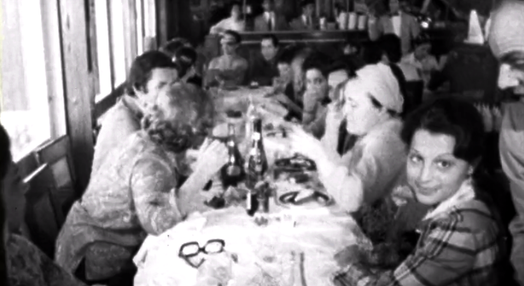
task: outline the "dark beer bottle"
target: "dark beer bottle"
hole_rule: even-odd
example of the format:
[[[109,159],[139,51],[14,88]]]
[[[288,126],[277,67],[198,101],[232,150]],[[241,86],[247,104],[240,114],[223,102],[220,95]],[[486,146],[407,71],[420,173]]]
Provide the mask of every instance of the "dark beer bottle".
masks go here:
[[[227,141],[228,155],[228,161],[221,171],[221,175],[222,183],[225,190],[230,186],[236,187],[238,183],[244,179],[245,175],[242,158],[235,141],[235,129],[233,124],[228,124],[228,137]]]

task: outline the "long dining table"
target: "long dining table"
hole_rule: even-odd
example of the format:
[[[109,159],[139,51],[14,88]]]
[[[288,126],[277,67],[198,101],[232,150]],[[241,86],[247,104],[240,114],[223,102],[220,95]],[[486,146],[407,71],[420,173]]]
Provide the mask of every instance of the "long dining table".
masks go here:
[[[268,285],[306,285],[315,286],[332,285],[331,276],[338,268],[334,255],[349,245],[357,244],[362,247],[371,248],[369,240],[365,237],[355,221],[350,215],[340,209],[334,201],[321,204],[312,203],[303,205],[286,204],[279,199],[288,192],[315,191],[325,193],[314,171],[308,171],[307,177],[316,184],[299,182],[287,176],[269,176],[272,195],[269,200],[269,213],[258,213],[253,216],[247,214],[244,202],[238,201],[220,209],[214,209],[201,213],[190,214],[187,218],[159,236],[149,235],[134,258],[137,269],[134,286],[185,286],[220,285],[225,286]],[[221,92],[219,100],[222,105],[219,112],[245,105],[247,99],[270,114],[266,117],[278,119],[282,114],[275,113],[275,108],[265,108],[270,102],[262,99],[267,91],[262,89],[246,89]],[[263,139],[269,159],[270,170],[274,170],[275,154],[283,157],[277,141],[284,139],[268,137]],[[182,248],[189,243],[196,246],[196,265],[181,254]],[[223,247],[220,251],[211,253],[207,249],[207,245],[220,240]],[[300,270],[300,281],[297,281],[296,275],[293,269],[297,269],[297,262]]]

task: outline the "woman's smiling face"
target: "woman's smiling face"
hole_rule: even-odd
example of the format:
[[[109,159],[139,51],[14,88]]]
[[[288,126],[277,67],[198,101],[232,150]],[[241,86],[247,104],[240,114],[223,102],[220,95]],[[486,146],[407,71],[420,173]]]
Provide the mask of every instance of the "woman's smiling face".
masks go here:
[[[456,193],[462,184],[473,172],[473,167],[467,162],[454,156],[455,138],[447,134],[431,133],[420,128],[414,135],[412,140],[407,162],[407,174],[408,182],[414,191],[418,201],[427,205],[435,205],[444,201]]]

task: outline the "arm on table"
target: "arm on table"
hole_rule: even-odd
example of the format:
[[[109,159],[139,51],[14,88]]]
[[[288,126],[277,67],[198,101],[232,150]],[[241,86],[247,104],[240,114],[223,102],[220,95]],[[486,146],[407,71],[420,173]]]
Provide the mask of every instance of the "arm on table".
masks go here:
[[[475,261],[475,254],[478,250],[475,241],[470,232],[458,231],[454,226],[454,222],[449,222],[450,225],[437,227],[431,231],[425,240],[422,248],[416,249],[414,254],[410,255],[403,263],[394,270],[382,271],[373,273],[361,265],[357,264],[352,264],[341,271],[337,272],[333,277],[334,284],[338,286],[345,286],[354,285],[365,286],[408,285],[412,286],[447,285],[451,282],[460,277],[472,269]]]
[[[168,163],[159,158],[144,158],[138,160],[133,168],[130,180],[132,193],[137,214],[142,226],[147,233],[157,235],[162,233],[173,226],[183,219],[178,209],[175,199],[174,189],[176,188],[177,174],[170,168]]]
[[[351,161],[354,162],[351,167],[345,166],[339,161],[335,161],[325,155],[320,155],[318,161],[318,167],[320,178],[327,190],[334,198],[338,200],[340,205],[349,212],[356,211],[364,202],[371,203],[384,196],[384,192],[388,191],[387,184],[392,184],[404,164],[402,158],[405,158],[405,149],[399,138],[392,139],[380,134],[378,136],[370,135],[364,138],[346,156],[351,156]],[[331,152],[336,153],[336,148]]]

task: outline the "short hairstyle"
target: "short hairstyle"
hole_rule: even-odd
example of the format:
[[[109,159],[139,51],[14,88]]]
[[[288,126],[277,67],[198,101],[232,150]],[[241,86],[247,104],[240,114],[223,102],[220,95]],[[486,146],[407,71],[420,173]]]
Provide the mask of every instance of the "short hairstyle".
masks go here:
[[[283,48],[281,54],[278,56],[277,61],[278,64],[287,64],[291,65],[292,62],[295,57],[298,53],[300,49],[301,48],[296,45],[292,44]]]
[[[307,56],[304,61],[302,65],[302,69],[305,73],[309,70],[316,69],[320,71],[323,76],[327,79],[328,76],[330,71],[330,64],[331,62],[329,58],[325,55],[319,52],[313,52],[313,53]]]
[[[349,45],[355,48],[357,54],[361,52],[362,47],[361,43],[358,42],[353,39],[349,38],[348,39],[347,38],[343,44],[343,48],[344,48]]]
[[[366,64],[376,64],[380,62],[382,58],[382,50],[378,42],[373,41],[369,41],[363,45],[362,56],[363,59]]]
[[[241,36],[238,32],[231,30],[227,30],[223,32],[223,35],[230,35],[234,38],[236,43],[239,44],[240,44],[242,40]]]
[[[433,134],[443,134],[451,136],[455,139],[455,144],[453,152],[454,156],[467,162],[473,164],[482,156],[484,148],[484,129],[482,117],[478,110],[470,103],[453,97],[445,97],[436,99],[425,104],[413,111],[406,119],[401,132],[401,137],[406,146],[410,146],[415,133],[419,130],[425,130]]]
[[[2,125],[0,125],[0,181],[3,180],[3,179],[7,172],[7,170],[11,162],[12,158],[12,156],[10,150],[10,140],[8,134]]]
[[[383,54],[385,54],[388,58],[390,62],[394,63],[398,63],[401,59],[402,55],[401,42],[400,38],[397,35],[393,34],[386,34],[381,36],[378,40],[378,44],[379,44],[382,50]]]
[[[160,50],[165,53],[172,57],[176,55],[177,50],[183,47],[192,47],[191,43],[186,39],[184,38],[174,38],[166,43]]]
[[[342,70],[346,71],[349,77],[351,78],[356,76],[356,71],[363,67],[364,63],[361,61],[359,61],[358,57],[353,55],[345,55],[335,59],[331,65],[329,66],[328,71],[330,73],[335,71]]]
[[[314,6],[315,2],[312,0],[303,0],[300,5],[301,5],[302,9],[303,8],[308,5],[313,4]]]
[[[178,82],[162,89],[159,95],[159,101],[147,112],[142,120],[142,128],[155,143],[159,144],[176,153],[180,153],[201,142],[200,138],[204,138],[209,135],[213,125],[214,115],[214,106],[211,97],[203,90],[192,84]],[[166,109],[174,110],[174,118],[165,118],[165,113]]]
[[[139,56],[133,61],[126,84],[126,90],[129,95],[135,95],[134,89],[137,89],[147,91],[146,89],[147,83],[151,77],[152,71],[157,68],[171,68],[175,69],[177,67],[173,62],[171,57],[162,52],[158,51],[149,51]]]
[[[419,46],[425,44],[431,44],[431,38],[428,34],[424,33],[421,33],[419,36],[414,39],[413,40],[413,46]]]
[[[273,46],[278,47],[279,45],[279,41],[277,37],[273,34],[266,34],[262,36],[262,40],[269,39],[272,41],[273,45]]]

